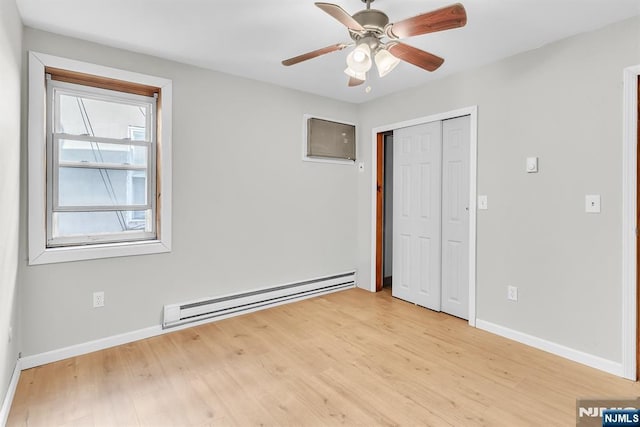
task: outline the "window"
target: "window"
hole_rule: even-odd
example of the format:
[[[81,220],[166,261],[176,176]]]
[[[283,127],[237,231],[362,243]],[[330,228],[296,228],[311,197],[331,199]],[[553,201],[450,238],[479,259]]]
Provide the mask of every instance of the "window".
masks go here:
[[[170,211],[171,189],[170,160],[171,81],[165,79],[128,72],[32,52],[30,56],[29,98],[29,263],[34,264],[166,252],[170,250]]]
[[[155,189],[155,126],[156,98],[97,88],[55,80],[55,75],[47,74],[47,153],[47,191],[50,195],[47,207],[47,247],[152,239],[156,238],[155,217]]]

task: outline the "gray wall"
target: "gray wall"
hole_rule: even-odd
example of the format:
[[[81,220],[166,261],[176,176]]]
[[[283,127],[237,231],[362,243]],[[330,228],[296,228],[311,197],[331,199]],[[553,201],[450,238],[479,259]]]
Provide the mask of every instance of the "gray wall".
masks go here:
[[[356,122],[356,106],[275,86],[26,28],[24,38],[25,49],[173,79],[173,252],[166,254],[33,266],[26,266],[26,229],[21,230],[21,257],[19,276],[23,292],[24,356],[160,324],[163,304],[250,290],[352,270],[356,268],[356,168],[351,165],[313,163],[301,161],[303,113]],[[92,309],[92,291],[104,290],[106,307]],[[26,171],[22,176],[22,192],[26,193]],[[21,217],[26,217],[25,205]]]
[[[489,211],[478,211],[477,272],[477,318],[614,361],[621,362],[621,221],[622,69],[640,63],[640,18],[633,18],[597,31],[577,36],[464,73],[365,104],[360,111],[361,136],[358,158],[370,162],[372,143],[367,140],[372,128],[478,104],[478,194],[488,194]],[[371,227],[371,164],[366,164],[367,173],[358,176],[358,264],[361,283],[367,285],[370,279]],[[602,194],[602,214],[584,214],[584,196],[591,193]],[[538,156],[540,173],[525,174],[526,156]],[[519,301],[515,303],[506,300],[507,285],[519,286]]]
[[[479,106],[478,193],[489,195],[489,209],[478,214],[477,318],[614,361],[621,361],[621,142],[622,68],[640,63],[640,17],[565,40],[464,73],[359,106],[350,105],[265,84],[26,28],[25,48],[174,79],[174,158],[173,253],[26,267],[26,230],[22,226],[19,272],[22,303],[23,353],[29,355],[159,324],[163,304],[263,287],[358,268],[359,286],[370,288],[371,222],[371,128],[472,105]],[[359,123],[358,159],[366,162],[364,174],[352,167],[300,162],[303,112]],[[602,194],[602,214],[584,214],[584,194]],[[527,155],[540,157],[540,174],[526,174],[523,164]],[[91,309],[91,292],[105,290],[106,308]],[[517,304],[506,300],[507,284],[520,287]],[[27,177],[23,170],[21,188],[24,197]]]
[[[20,106],[22,31],[22,24],[14,0],[0,0],[0,160],[0,374],[0,406],[3,401],[18,357],[20,334],[18,320],[19,305],[16,275],[18,262],[18,241],[20,184],[19,180],[20,150]],[[13,327],[13,339],[9,341],[9,327]]]

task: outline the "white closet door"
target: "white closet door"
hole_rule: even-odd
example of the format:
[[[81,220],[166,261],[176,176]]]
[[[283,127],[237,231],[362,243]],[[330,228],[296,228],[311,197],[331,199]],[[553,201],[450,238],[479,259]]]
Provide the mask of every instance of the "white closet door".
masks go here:
[[[441,302],[441,248],[440,223],[442,139],[441,121],[394,130],[393,179],[393,280],[392,295],[428,308],[439,311]]]
[[[442,128],[443,133],[442,176],[442,311],[468,320],[469,292],[469,160],[470,116],[465,116],[443,121]]]

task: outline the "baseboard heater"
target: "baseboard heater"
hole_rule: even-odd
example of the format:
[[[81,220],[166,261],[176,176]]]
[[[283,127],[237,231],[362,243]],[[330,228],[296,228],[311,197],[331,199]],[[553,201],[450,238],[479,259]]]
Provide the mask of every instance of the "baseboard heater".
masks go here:
[[[178,304],[164,305],[163,329],[206,320],[214,320],[221,317],[228,317],[300,300],[315,296],[355,287],[355,271],[336,275],[242,293]]]

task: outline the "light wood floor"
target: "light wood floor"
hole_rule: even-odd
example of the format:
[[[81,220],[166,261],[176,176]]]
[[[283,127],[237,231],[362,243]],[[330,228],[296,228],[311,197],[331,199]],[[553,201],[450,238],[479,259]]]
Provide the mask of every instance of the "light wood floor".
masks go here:
[[[393,299],[387,291],[376,294],[354,289],[180,331],[23,371],[8,422],[8,426],[101,425],[113,426],[296,425],[318,426],[322,425],[519,426],[574,426],[576,397],[632,397],[640,394],[639,385],[467,326],[465,321]]]

